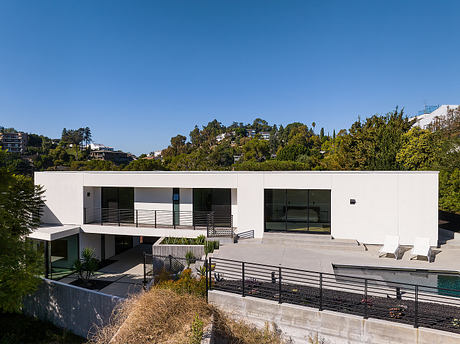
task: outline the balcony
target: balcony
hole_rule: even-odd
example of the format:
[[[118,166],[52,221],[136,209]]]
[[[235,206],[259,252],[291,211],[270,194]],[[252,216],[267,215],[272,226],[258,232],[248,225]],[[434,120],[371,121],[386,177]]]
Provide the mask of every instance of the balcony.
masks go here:
[[[230,214],[216,214],[215,212],[195,211],[176,211],[145,209],[127,209],[105,208],[84,208],[84,224],[100,224],[98,225],[137,227],[146,228],[177,229],[200,230],[206,230],[207,237],[233,237],[235,229],[233,226],[233,216]]]

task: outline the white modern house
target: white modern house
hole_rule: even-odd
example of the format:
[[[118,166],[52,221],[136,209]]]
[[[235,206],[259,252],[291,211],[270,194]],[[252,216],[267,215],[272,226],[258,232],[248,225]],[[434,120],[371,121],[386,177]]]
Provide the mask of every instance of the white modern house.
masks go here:
[[[412,118],[417,120],[416,121],[413,126],[417,126],[423,129],[427,129],[429,125],[436,121],[438,119],[446,119],[449,109],[455,109],[459,107],[459,105],[439,105],[437,106],[426,106],[424,110],[420,111],[418,115]]]
[[[383,244],[386,235],[398,235],[402,245],[412,245],[416,237],[429,238],[430,245],[438,246],[438,172],[368,171],[364,172],[348,171],[232,172],[89,172],[35,172],[35,183],[44,187],[46,204],[42,218],[43,225],[30,236],[49,249],[50,244],[57,257],[68,257],[57,261],[70,261],[85,247],[93,247],[99,258],[106,259],[119,252],[151,237],[195,237],[201,234],[209,236],[230,236],[234,233],[253,232],[255,238],[261,238],[268,232],[287,233],[306,233],[331,236],[337,239],[351,239],[368,244]]]

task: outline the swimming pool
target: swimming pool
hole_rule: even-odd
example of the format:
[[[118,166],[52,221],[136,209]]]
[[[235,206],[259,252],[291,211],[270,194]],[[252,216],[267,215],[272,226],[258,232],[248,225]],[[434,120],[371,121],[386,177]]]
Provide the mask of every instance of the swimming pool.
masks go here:
[[[380,281],[395,282],[409,284],[414,284],[438,288],[436,293],[443,295],[457,296],[460,297],[460,272],[456,271],[446,271],[419,269],[384,267],[345,265],[333,264],[334,273],[337,275],[345,275],[380,280]],[[442,289],[456,290],[454,291],[446,291]]]

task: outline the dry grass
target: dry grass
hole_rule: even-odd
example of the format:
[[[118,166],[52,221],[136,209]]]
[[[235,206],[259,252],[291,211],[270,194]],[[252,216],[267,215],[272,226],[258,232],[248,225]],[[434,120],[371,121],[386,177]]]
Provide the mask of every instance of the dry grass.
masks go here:
[[[205,323],[209,323],[212,315],[212,310],[202,299],[188,294],[180,295],[172,291],[165,289],[154,288],[150,292],[141,294],[128,300],[119,308],[110,325],[98,330],[96,334],[89,343],[101,344],[148,343],[187,343],[190,333],[191,327],[194,317],[198,314],[199,318]]]
[[[216,311],[214,315],[214,322],[217,338],[216,342],[222,344],[281,344],[288,343],[288,341],[284,340],[282,335],[274,323],[271,327],[267,322],[264,329],[259,329],[240,320],[235,320],[220,311]]]
[[[110,325],[103,328],[99,328],[93,337],[88,343],[93,344],[135,344],[153,343],[160,344],[186,344],[190,343],[191,329],[194,318],[197,314],[206,327],[214,316],[214,323],[218,338],[218,343],[227,344],[279,344],[286,343],[276,329],[270,329],[268,324],[264,330],[260,330],[241,321],[235,321],[212,306],[207,304],[203,298],[187,294],[179,294],[171,290],[159,288],[154,288],[148,292],[138,295],[124,302],[113,317]]]

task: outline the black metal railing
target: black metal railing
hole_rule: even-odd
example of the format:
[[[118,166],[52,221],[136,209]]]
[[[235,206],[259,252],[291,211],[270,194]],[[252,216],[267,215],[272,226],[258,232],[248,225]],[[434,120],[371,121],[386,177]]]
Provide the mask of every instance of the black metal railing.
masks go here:
[[[143,281],[144,289],[147,290],[159,279],[161,273],[166,272],[171,276],[177,276],[186,268],[189,263],[192,268],[192,273],[196,275],[202,270],[197,270],[196,265],[197,261],[199,266],[204,266],[205,276],[208,276],[206,268],[207,261],[195,258],[189,261],[185,258],[181,258],[170,255],[166,256],[156,255],[145,253],[143,255]]]
[[[236,234],[238,238],[239,239],[250,239],[254,238],[254,230],[250,230],[242,232]]]
[[[180,229],[197,229],[206,230],[208,237],[233,237],[234,230],[233,223],[233,216],[230,214],[219,214],[214,212],[198,211],[179,211],[140,209],[95,208],[84,208],[84,224],[117,225],[117,226],[128,225],[139,227],[167,228]]]
[[[312,307],[322,310],[329,310],[358,315],[362,316],[411,324],[415,327],[421,326],[453,332],[460,333],[460,290],[442,288],[430,286],[411,284],[318,272],[305,270],[211,257],[208,262],[210,269],[207,270],[208,289],[212,289],[239,294],[244,297],[249,296],[271,300],[281,303],[287,303]]]

